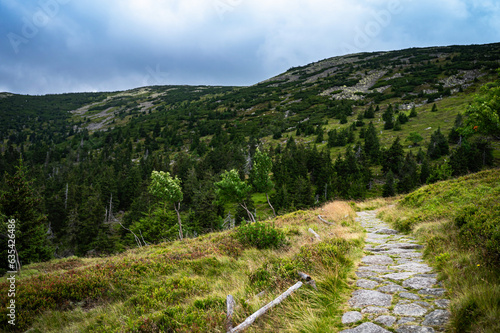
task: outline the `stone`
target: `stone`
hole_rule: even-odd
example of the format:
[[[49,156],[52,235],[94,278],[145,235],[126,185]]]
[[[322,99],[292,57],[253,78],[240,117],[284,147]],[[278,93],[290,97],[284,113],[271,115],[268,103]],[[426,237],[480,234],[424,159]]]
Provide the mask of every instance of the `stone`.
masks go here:
[[[340,333],[391,333],[391,332],[377,325],[370,322],[366,322],[354,328],[341,331]]]
[[[427,308],[432,307],[431,304],[428,303],[423,301],[418,301],[414,303],[423,306],[421,307],[425,307]]]
[[[406,271],[418,273],[424,273],[432,271],[432,268],[427,265],[428,264],[424,264],[409,262],[411,263],[402,264],[397,266],[393,266],[391,267],[392,269]]]
[[[412,317],[402,317],[402,319],[401,317],[397,323],[399,325],[400,325],[411,322],[415,322],[416,320],[416,318]]]
[[[399,232],[396,230],[387,228],[383,228],[378,230],[374,233],[379,234],[384,234],[389,235],[396,234]]]
[[[439,296],[443,296],[446,291],[445,289],[441,288],[424,288],[420,290],[419,289],[418,294],[424,295]]]
[[[420,296],[418,296],[418,295],[406,292],[401,292],[399,295],[400,297],[412,300],[420,300]]]
[[[358,276],[356,277],[364,278],[373,277],[377,276],[377,273],[368,271],[358,271],[354,273]]]
[[[415,274],[411,272],[403,272],[401,273],[392,273],[384,275],[381,277],[393,280],[405,280],[413,276]]]
[[[361,313],[357,311],[352,311],[345,313],[342,317],[342,324],[348,324],[358,322],[358,321],[362,320],[363,317]]]
[[[358,287],[368,289],[372,289],[378,286],[379,284],[380,283],[371,280],[361,279],[359,280],[357,280],[356,285]]]
[[[389,268],[388,270],[386,266],[375,265],[372,265],[368,266],[362,266],[358,268],[358,271],[370,271],[380,273],[389,273],[394,271],[390,269]]]
[[[397,333],[433,333],[435,332],[433,328],[429,327],[418,326],[414,325],[405,325],[403,326],[402,326],[397,329],[396,330]]]
[[[409,279],[408,279],[403,282],[403,286],[406,287],[414,289],[418,289],[429,288],[436,284],[437,280],[434,278],[414,277]]]
[[[385,326],[389,327],[393,325],[396,320],[397,319],[393,316],[383,315],[378,317],[374,320],[374,321]]]
[[[447,323],[448,319],[449,321],[450,313],[446,310],[435,310],[426,316],[423,322],[423,325],[432,326],[442,326]]]
[[[357,290],[353,292],[353,297],[349,301],[349,306],[356,308],[361,308],[372,305],[375,306],[387,307],[391,306],[392,299],[391,295],[384,294],[380,292],[371,290]]]
[[[417,304],[399,304],[394,307],[393,313],[397,315],[407,316],[418,317],[423,316],[427,311],[427,309],[426,309],[421,306]]]
[[[407,290],[400,286],[395,284],[393,284],[389,285],[383,286],[377,289],[377,290],[381,292],[393,294],[397,292],[404,291],[406,291]]]
[[[417,274],[419,275],[415,275],[415,277],[420,277],[433,278],[437,278],[438,274]]]
[[[385,265],[390,265],[394,263],[394,261],[391,257],[384,255],[369,255],[364,257],[361,261],[366,264]]]
[[[388,309],[380,307],[378,307],[370,306],[365,308],[360,312],[364,314],[366,313],[369,314],[382,314],[390,312],[388,310]]]
[[[439,300],[435,300],[435,303],[437,307],[442,308],[448,308],[450,303],[450,300],[445,299],[441,299]]]

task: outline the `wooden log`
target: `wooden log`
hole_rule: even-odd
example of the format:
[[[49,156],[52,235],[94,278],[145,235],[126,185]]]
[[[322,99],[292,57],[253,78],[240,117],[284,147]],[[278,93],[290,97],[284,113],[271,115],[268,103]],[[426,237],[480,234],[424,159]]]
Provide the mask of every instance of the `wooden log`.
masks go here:
[[[227,305],[226,324],[226,329],[229,333],[233,328],[233,323],[232,319],[234,312],[234,307],[235,303],[234,299],[232,295],[228,295],[226,301]]]
[[[314,235],[317,240],[321,240],[320,236],[312,229],[310,228],[307,230]]]
[[[305,280],[307,284],[311,285],[315,290],[318,290],[314,280],[313,281],[312,277],[305,273],[298,271],[298,275],[304,280]]]
[[[241,332],[247,328],[258,318],[264,314],[270,309],[276,305],[280,303],[289,296],[290,296],[292,292],[300,288],[304,284],[299,281],[278,297],[260,309],[254,313],[243,322],[239,325],[228,332],[232,333]]]
[[[329,225],[334,225],[336,224],[327,221],[320,216],[322,215],[318,215],[319,220]]]

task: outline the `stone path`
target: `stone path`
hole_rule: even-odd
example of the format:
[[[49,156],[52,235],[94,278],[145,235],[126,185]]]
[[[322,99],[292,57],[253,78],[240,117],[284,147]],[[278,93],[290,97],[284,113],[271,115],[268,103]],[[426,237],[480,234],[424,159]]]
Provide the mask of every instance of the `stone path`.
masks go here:
[[[423,246],[417,243],[415,239],[405,235],[399,234],[396,230],[390,229],[386,223],[376,217],[376,211],[366,211],[358,213],[356,218],[367,231],[365,252],[370,253],[362,258],[362,262],[356,273],[358,279],[356,284],[359,289],[355,290],[349,302],[351,310],[343,315],[341,323],[354,327],[340,332],[343,333],[390,333],[391,331],[399,333],[430,333],[443,330],[450,314],[446,309],[449,304],[449,300],[445,298],[446,291],[437,280],[437,274],[433,273],[432,268],[423,262],[421,250]]]

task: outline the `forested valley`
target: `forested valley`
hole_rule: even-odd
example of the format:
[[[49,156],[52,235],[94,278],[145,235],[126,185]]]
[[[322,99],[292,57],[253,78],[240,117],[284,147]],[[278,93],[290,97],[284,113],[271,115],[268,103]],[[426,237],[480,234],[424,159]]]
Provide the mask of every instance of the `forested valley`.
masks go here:
[[[123,92],[83,93],[37,96],[0,93],[0,216],[4,235],[8,219],[18,220],[17,250],[22,265],[70,256],[98,256],[122,252],[128,248],[192,237],[233,227],[246,221],[261,220],[287,212],[314,207],[337,198],[354,200],[407,193],[422,185],[498,166],[499,158],[498,100],[500,44],[457,46],[359,54],[327,59],[301,67],[295,67],[276,77],[249,87],[181,86],[150,86]],[[153,172],[163,172],[161,180],[176,190],[174,194],[155,191]],[[4,261],[0,269],[9,270]]]

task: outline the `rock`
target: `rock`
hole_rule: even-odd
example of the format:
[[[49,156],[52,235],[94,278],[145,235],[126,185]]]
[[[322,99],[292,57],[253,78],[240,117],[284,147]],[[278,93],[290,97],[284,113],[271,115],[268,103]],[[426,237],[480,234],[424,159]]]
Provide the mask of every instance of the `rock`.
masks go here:
[[[379,284],[380,283],[371,280],[361,279],[356,282],[356,286],[362,288],[368,289],[372,289],[378,286]]]
[[[449,320],[450,314],[447,310],[435,310],[426,316],[423,322],[423,325],[434,326],[443,326]]]
[[[444,299],[439,299],[441,300],[436,300],[435,303],[437,307],[442,308],[448,308],[449,304],[450,304],[450,300]]]
[[[393,316],[384,315],[376,318],[374,321],[385,326],[387,326],[389,327],[393,325],[396,320],[397,319]]]
[[[394,284],[390,285],[383,286],[377,289],[378,291],[391,294],[402,291],[406,291],[407,290],[398,285]]]
[[[391,332],[375,324],[368,322],[366,322],[356,327],[356,328],[344,330],[339,333],[391,333]]]
[[[393,270],[391,269],[387,269],[387,267],[385,266],[375,265],[372,265],[368,266],[362,266],[358,268],[358,271],[370,271],[380,273],[386,273],[393,272]]]
[[[430,288],[438,281],[434,278],[414,277],[409,279],[408,279],[403,282],[403,286],[406,287],[416,289]]]
[[[420,305],[423,307],[427,308],[431,307],[431,304],[428,303],[423,301],[418,301],[414,303]]]
[[[370,306],[365,308],[360,312],[364,314],[366,313],[369,314],[382,314],[390,312],[388,310],[388,309],[380,307],[378,307]]]
[[[420,296],[418,296],[418,295],[406,292],[403,292],[399,294],[400,297],[413,300],[420,300]]]
[[[397,234],[398,232],[397,230],[385,228],[383,228],[378,230],[374,233],[379,234],[387,234],[385,235]]]
[[[400,325],[411,322],[415,322],[416,320],[416,318],[412,317],[402,317],[402,319],[401,317],[397,323],[399,325]]]
[[[391,295],[384,294],[380,292],[371,290],[357,290],[353,292],[353,297],[349,301],[350,306],[356,308],[361,308],[372,305],[377,306],[387,307],[391,306],[392,299]]]
[[[441,288],[425,288],[418,291],[418,293],[422,295],[441,296],[443,296],[446,291],[445,289]]]
[[[381,277],[393,280],[405,280],[413,276],[415,274],[411,272],[403,272],[401,273],[393,273],[384,275]]]
[[[403,326],[402,326],[397,329],[396,330],[397,333],[433,333],[435,332],[433,328],[429,327],[425,327],[413,325],[405,325]]]
[[[342,317],[342,324],[347,324],[354,323],[358,321],[362,320],[363,317],[361,313],[357,311],[352,311],[345,313]]]
[[[432,270],[433,269],[426,264],[415,263],[411,262],[412,263],[407,263],[396,266],[391,267],[392,269],[406,271],[418,273],[424,273],[428,272]]]
[[[415,275],[415,277],[420,277],[433,278],[437,278],[438,274],[417,274],[419,275]]]
[[[361,261],[366,264],[383,265],[390,265],[394,263],[394,261],[391,257],[384,255],[369,255],[364,257]]]
[[[426,309],[421,306],[417,304],[399,304],[394,307],[393,313],[397,315],[407,316],[418,317],[423,316],[427,311],[427,309]]]
[[[374,272],[364,271],[358,271],[354,273],[359,277],[362,278],[374,277],[378,275]]]

